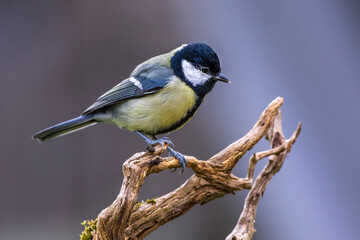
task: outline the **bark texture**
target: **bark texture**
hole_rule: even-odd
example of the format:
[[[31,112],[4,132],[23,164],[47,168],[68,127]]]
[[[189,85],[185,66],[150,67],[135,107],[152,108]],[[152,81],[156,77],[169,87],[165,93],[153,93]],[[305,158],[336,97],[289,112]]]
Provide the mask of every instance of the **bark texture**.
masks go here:
[[[233,143],[206,161],[199,160],[191,156],[186,156],[188,162],[187,167],[192,169],[196,173],[182,185],[175,190],[154,200],[143,203],[137,203],[139,191],[145,179],[148,175],[177,167],[178,161],[171,157],[163,158],[159,155],[165,151],[166,147],[156,146],[152,151],[137,153],[123,163],[124,178],[120,192],[114,202],[108,207],[99,213],[96,231],[91,232],[95,240],[126,239],[142,239],[156,229],[167,222],[184,214],[197,204],[203,204],[229,193],[251,188],[245,201],[244,209],[234,229],[226,239],[251,239],[255,231],[254,226],[254,221],[259,200],[271,178],[280,170],[288,153],[300,132],[300,124],[290,139],[286,140],[282,132],[280,107],[283,103],[283,98],[278,97],[269,104],[251,130],[243,137]],[[245,178],[239,178],[231,173],[232,170],[241,157],[265,136],[269,139],[271,148],[265,151],[254,154],[249,161],[248,173]],[[269,161],[253,183],[254,171],[257,161],[270,155]]]

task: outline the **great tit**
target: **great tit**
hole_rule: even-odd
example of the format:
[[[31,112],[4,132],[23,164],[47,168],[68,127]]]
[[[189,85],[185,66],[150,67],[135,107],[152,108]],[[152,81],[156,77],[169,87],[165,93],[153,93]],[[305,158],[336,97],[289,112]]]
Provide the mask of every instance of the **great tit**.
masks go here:
[[[98,123],[115,123],[119,128],[128,130],[136,133],[150,145],[163,144],[173,145],[168,137],[158,139],[156,135],[174,131],[184,126],[193,116],[203,101],[206,94],[210,92],[217,81],[230,82],[221,72],[219,58],[211,47],[203,43],[194,43],[183,45],[167,53],[152,58],[138,65],[128,78],[124,80],[102,95],[78,117],[61,123],[36,133],[32,138],[42,141],[61,136]],[[186,161],[185,157],[168,146],[167,150],[170,155],[178,159],[183,172]]]

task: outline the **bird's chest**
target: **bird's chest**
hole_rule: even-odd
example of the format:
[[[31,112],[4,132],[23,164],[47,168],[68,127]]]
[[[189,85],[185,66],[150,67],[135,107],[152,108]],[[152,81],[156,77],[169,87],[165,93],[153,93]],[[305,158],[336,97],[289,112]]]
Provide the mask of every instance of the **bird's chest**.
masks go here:
[[[119,127],[127,129],[131,131],[141,131],[147,134],[157,134],[176,129],[186,123],[189,113],[194,107],[197,99],[196,95],[192,89],[180,80],[172,80],[165,88],[154,94],[135,99],[129,100],[120,105],[117,112],[116,123]]]

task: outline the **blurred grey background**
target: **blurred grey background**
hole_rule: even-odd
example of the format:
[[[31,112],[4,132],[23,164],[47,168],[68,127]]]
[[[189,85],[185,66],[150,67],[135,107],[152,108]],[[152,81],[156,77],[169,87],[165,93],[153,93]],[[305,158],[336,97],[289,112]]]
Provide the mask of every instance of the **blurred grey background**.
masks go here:
[[[223,71],[232,81],[231,85],[217,84],[193,119],[183,129],[170,135],[178,151],[206,160],[229,144],[241,137],[252,127],[259,115],[272,99],[278,96],[284,97],[283,120],[285,134],[289,137],[300,120],[303,124],[303,131],[280,172],[273,178],[260,202],[255,225],[257,232],[253,239],[358,239],[360,222],[359,160],[360,72],[360,1],[331,0],[257,1],[97,1],[93,0],[59,1],[10,1],[0,0],[0,239],[77,239],[82,230],[81,221],[93,218],[113,201],[118,193],[122,182],[122,162],[135,153],[145,149],[145,142],[133,133],[122,131],[111,125],[98,125],[70,135],[41,144],[29,138],[37,131],[78,115],[101,94],[128,76],[135,66],[148,58],[168,51],[183,43],[204,42],[212,46],[220,56]],[[188,213],[153,232],[146,239],[224,239],[232,230],[240,214],[247,191],[243,191],[217,199],[203,206],[196,206]],[[160,196],[176,188],[193,173],[189,168],[182,175],[165,172],[150,176],[141,190],[139,200]],[[249,154],[269,148],[268,143],[264,139],[240,161],[234,172],[239,176],[245,176]],[[257,167],[258,173],[266,161]]]

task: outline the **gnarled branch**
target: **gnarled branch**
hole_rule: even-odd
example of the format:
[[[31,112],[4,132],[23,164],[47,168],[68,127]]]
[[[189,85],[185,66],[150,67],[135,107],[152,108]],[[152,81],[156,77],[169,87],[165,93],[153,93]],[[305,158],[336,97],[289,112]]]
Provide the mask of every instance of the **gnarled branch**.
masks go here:
[[[265,166],[256,179],[254,184],[246,197],[244,207],[236,226],[231,233],[227,236],[226,240],[250,240],[255,232],[254,226],[256,211],[260,198],[264,193],[267,185],[271,179],[281,168],[284,162],[286,156],[291,150],[293,144],[300,133],[301,129],[301,124],[299,123],[297,128],[290,139],[286,140],[282,132],[281,119],[281,111],[279,110],[277,115],[276,115],[272,126],[267,136],[270,142],[272,149],[254,154],[250,159],[247,177],[250,181],[253,181],[254,175],[254,169],[257,162],[263,158],[269,156],[269,163]]]
[[[236,226],[227,239],[250,239],[255,231],[253,224],[260,195],[265,191],[266,186],[273,175],[280,170],[286,156],[290,151],[292,145],[300,132],[300,123],[296,131],[290,139],[285,140],[281,128],[281,113],[279,109],[283,102],[283,98],[278,97],[269,104],[251,130],[243,137],[230,145],[206,161],[196,159],[195,157],[187,156],[187,166],[196,173],[177,189],[153,201],[137,204],[139,190],[148,175],[177,167],[179,161],[171,157],[163,158],[159,155],[166,150],[166,146],[157,146],[151,151],[138,153],[134,155],[123,164],[124,178],[120,192],[115,201],[98,215],[97,230],[92,233],[95,239],[101,240],[124,239],[142,239],[156,229],[167,222],[184,214],[197,204],[203,204],[229,193],[245,189],[251,189],[246,199],[244,209]],[[266,151],[257,153],[252,156],[249,163],[247,178],[239,178],[231,173],[238,160],[260,140],[266,134],[271,143],[271,149]],[[269,162],[258,176],[253,186],[255,164],[261,159],[270,155]],[[247,233],[248,238],[244,237]]]

